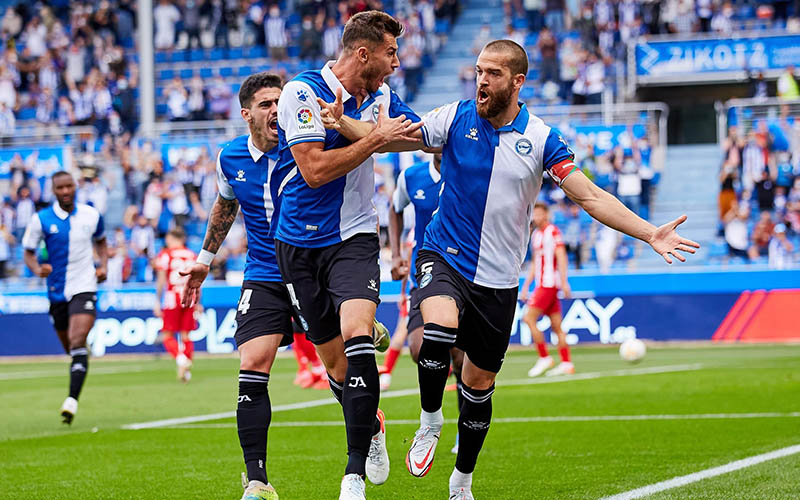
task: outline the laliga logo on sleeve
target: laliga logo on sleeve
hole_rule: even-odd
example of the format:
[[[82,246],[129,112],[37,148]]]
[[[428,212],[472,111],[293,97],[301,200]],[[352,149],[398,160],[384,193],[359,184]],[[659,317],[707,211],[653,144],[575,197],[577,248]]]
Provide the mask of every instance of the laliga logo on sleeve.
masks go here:
[[[517,141],[515,145],[515,149],[518,154],[523,155],[530,155],[532,150],[532,144],[528,139],[522,138]]]
[[[297,115],[298,129],[302,131],[303,130],[315,130],[315,126],[313,122],[313,116],[312,112],[310,108],[301,107],[297,111]]]

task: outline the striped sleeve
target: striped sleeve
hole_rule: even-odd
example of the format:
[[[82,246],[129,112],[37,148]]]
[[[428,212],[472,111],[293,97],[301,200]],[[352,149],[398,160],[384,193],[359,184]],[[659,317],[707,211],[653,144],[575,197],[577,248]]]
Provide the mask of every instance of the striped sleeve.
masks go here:
[[[560,134],[556,130],[551,129],[545,142],[542,152],[542,163],[543,167],[549,174],[560,186],[569,175],[578,169],[574,161],[574,153]]]

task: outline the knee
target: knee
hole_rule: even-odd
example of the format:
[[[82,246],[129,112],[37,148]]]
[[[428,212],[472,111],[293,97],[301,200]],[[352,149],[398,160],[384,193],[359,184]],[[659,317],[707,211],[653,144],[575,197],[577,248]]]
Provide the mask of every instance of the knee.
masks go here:
[[[256,371],[264,373],[268,373],[274,358],[267,353],[254,353],[246,351],[242,351],[240,361],[240,370]]]
[[[487,390],[494,386],[496,374],[484,374],[464,373],[463,371],[461,375],[462,379],[462,383],[468,387],[477,390]]]
[[[422,340],[422,329],[418,329],[411,335],[409,335],[408,340],[410,355],[414,363],[418,363],[419,356]]]

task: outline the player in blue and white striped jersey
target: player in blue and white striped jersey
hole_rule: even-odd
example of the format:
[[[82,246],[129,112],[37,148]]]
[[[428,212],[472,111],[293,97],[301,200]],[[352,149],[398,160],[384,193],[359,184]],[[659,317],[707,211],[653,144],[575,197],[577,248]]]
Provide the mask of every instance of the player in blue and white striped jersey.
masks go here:
[[[88,353],[85,341],[95,321],[97,283],[105,280],[107,271],[107,253],[103,219],[100,213],[92,206],[75,203],[76,182],[69,172],[59,171],[52,175],[52,188],[57,202],[35,214],[29,222],[22,240],[25,262],[34,275],[47,278],[47,290],[50,303],[50,316],[58,336],[65,350],[71,357],[69,395],[61,407],[61,415],[64,422],[70,425],[77,411],[79,398],[88,369]],[[47,251],[47,259],[40,263],[36,251],[43,240]],[[93,249],[98,256],[99,265],[95,267]]]
[[[680,237],[674,229],[685,220],[685,215],[658,228],[634,214],[615,198],[590,182],[574,164],[572,152],[563,139],[519,102],[519,93],[527,75],[528,59],[524,49],[508,39],[487,43],[476,62],[477,98],[444,105],[423,117],[422,142],[416,147],[442,148],[442,190],[437,211],[428,227],[415,267],[419,290],[411,307],[421,307],[424,328],[418,366],[422,412],[420,425],[405,460],[411,475],[423,476],[430,470],[443,423],[442,398],[448,374],[450,349],[453,345],[465,350],[461,390],[465,400],[459,416],[459,453],[450,481],[450,500],[472,500],[472,473],[491,421],[491,395],[507,348],[516,307],[521,266],[530,236],[532,209],[539,192],[545,170],[561,187],[567,195],[598,221],[650,244],[670,264],[673,257],[685,261],[680,252],[694,253],[699,244]],[[326,112],[336,123],[335,127],[352,129],[352,124],[335,112],[335,106],[326,106]],[[363,132],[349,135],[352,139],[363,136]]]

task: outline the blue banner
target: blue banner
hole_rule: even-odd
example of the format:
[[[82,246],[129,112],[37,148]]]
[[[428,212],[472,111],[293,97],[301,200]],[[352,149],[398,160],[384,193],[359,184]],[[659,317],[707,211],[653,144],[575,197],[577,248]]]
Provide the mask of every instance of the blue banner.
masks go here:
[[[11,168],[14,163],[21,163],[31,175],[39,180],[42,185],[45,179],[55,171],[62,170],[71,166],[65,164],[67,155],[65,155],[65,148],[59,147],[54,147],[48,148],[44,147],[42,148],[26,148],[0,149],[0,179],[9,179],[11,176]]]
[[[654,40],[638,42],[635,47],[635,55],[636,75],[644,82],[673,81],[687,84],[702,81],[733,79],[744,77],[743,71],[782,71],[789,65],[800,66],[800,35],[781,35],[749,38],[722,39],[672,40]]]

